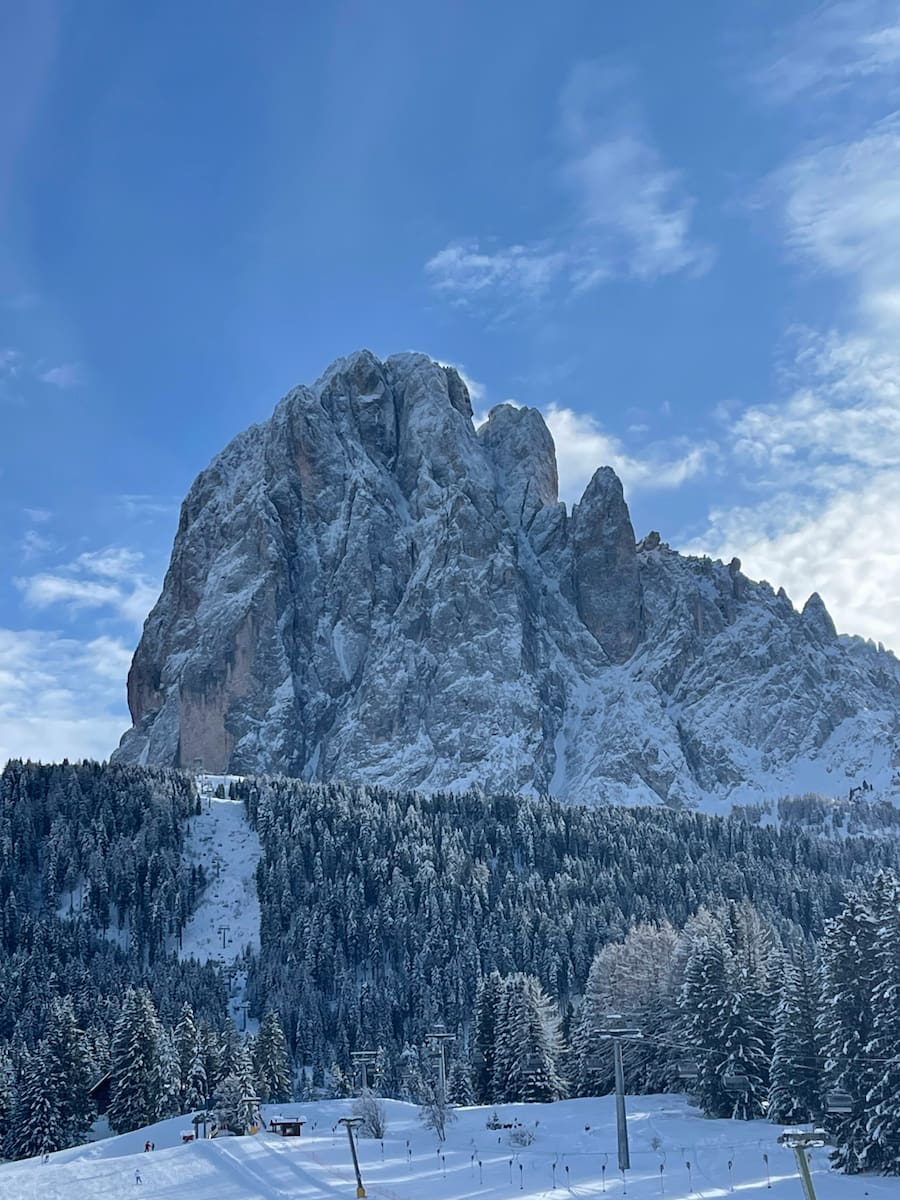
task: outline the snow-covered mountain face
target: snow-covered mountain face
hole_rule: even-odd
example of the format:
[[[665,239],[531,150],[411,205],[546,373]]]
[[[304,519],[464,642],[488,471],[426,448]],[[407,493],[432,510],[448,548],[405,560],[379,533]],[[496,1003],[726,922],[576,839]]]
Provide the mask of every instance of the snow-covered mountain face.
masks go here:
[[[128,695],[134,726],[122,739],[116,758],[244,774],[269,772],[434,790],[469,786],[546,793],[587,802],[668,803],[709,807],[790,791],[844,792],[864,781],[900,794],[900,665],[893,656],[857,639],[840,638],[817,595],[798,614],[785,594],[741,575],[740,564],[680,556],[652,534],[637,544],[619,480],[608,466],[598,470],[571,514],[559,500],[554,444],[539,411],[499,405],[476,432],[466,388],[456,372],[421,355],[401,354],[384,361],[363,351],[334,363],[316,384],[289,392],[269,420],[240,434],[198,477],[185,500],[162,595],[148,618],[128,678]]]

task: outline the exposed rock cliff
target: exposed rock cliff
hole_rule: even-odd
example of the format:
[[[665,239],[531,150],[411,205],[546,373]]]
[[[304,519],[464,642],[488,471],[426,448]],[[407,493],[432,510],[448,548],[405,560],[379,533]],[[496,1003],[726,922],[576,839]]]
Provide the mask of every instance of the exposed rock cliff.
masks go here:
[[[466,389],[457,373],[418,354],[379,359],[362,351],[333,364],[316,386],[292,390],[269,420],[238,435],[196,480],[185,500],[163,593],[147,620],[128,678],[133,725],[116,754],[121,760],[204,766],[208,771],[271,772],[436,789],[481,786],[555,793],[572,799],[705,804],[801,787],[841,792],[864,777],[889,789],[900,767],[900,668],[892,655],[839,638],[818,595],[798,613],[784,594],[744,578],[739,564],[681,557],[652,534],[637,545],[619,480],[608,466],[597,471],[571,515],[558,500],[554,444],[539,412],[499,405],[476,433]]]

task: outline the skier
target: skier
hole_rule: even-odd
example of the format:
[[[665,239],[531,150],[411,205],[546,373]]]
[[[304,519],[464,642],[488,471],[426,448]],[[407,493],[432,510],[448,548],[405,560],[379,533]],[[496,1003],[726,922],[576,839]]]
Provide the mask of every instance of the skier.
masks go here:
[[[135,1171],[135,1181],[136,1185],[142,1184],[142,1178],[141,1174],[140,1169],[136,1168]]]

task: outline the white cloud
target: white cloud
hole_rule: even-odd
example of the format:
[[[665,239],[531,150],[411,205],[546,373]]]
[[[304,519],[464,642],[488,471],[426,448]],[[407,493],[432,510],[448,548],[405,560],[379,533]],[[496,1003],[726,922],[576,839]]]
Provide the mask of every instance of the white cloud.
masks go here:
[[[513,245],[491,250],[484,248],[477,239],[453,241],[427,261],[425,269],[437,291],[460,301],[472,298],[488,291],[506,296],[534,299],[542,295],[565,267],[568,259],[567,252],[540,245]]]
[[[876,0],[822,4],[789,31],[777,58],[759,78],[771,98],[795,102],[797,116],[818,122],[827,135],[797,152],[768,181],[768,200],[780,210],[788,251],[809,270],[841,281],[846,289],[847,329],[825,333],[802,331],[781,399],[736,412],[731,404],[722,408],[734,476],[756,490],[760,502],[719,508],[711,513],[707,530],[689,546],[725,557],[739,555],[748,573],[783,585],[799,604],[813,591],[819,591],[841,630],[876,638],[900,652],[900,557],[894,540],[900,519],[900,112],[892,112],[900,95],[900,9]]]
[[[664,490],[674,488],[703,473],[716,448],[709,442],[692,445],[671,442],[663,446],[649,444],[641,457],[629,453],[618,438],[602,430],[595,418],[552,403],[543,413],[556,444],[561,497],[571,503],[579,500],[588,482],[598,467],[609,464],[621,478],[627,496],[641,490]]]
[[[0,349],[0,377],[11,377],[16,375],[20,369],[22,360],[22,355],[16,350],[10,348]]]
[[[82,641],[44,630],[15,630],[0,628],[0,765],[11,757],[27,757],[49,761],[87,757],[106,758],[129,723],[124,700],[124,683],[131,655],[128,647],[116,639],[103,637]]]
[[[900,65],[900,13],[892,0],[840,0],[836,3],[816,5],[812,11],[790,26],[780,38],[775,56],[756,76],[764,95],[777,102],[797,101],[806,94],[845,92],[862,84],[870,95],[873,81],[879,80],[892,88],[896,86],[897,70]]]
[[[48,510],[37,508],[25,508],[23,511],[30,521],[36,524],[42,524],[51,520],[53,514]]]
[[[565,217],[561,230],[527,242],[497,246],[478,238],[454,240],[426,262],[426,272],[436,290],[460,304],[488,296],[505,300],[537,300],[559,282],[574,291],[589,289],[616,277],[648,280],[686,270],[702,273],[711,263],[711,251],[693,236],[691,229],[694,201],[684,187],[681,173],[665,164],[630,97],[631,80],[599,63],[580,63],[572,72],[560,100],[561,154],[554,180],[566,196]]]
[[[900,314],[900,112],[874,123],[864,134],[846,142],[819,146],[797,157],[774,176],[774,184],[783,202],[788,244],[814,267],[848,279],[862,319],[877,323],[889,323],[896,331]]]
[[[479,403],[485,398],[487,390],[485,385],[471,376],[463,365],[453,362],[441,362],[442,366],[449,367],[455,370],[462,380],[466,387],[473,405]]]
[[[20,546],[23,558],[27,560],[39,557],[55,549],[55,542],[32,529],[25,531]]]
[[[159,584],[145,574],[143,554],[121,547],[111,547],[101,551],[85,552],[73,562],[62,566],[53,571],[43,572],[16,580],[27,605],[39,610],[59,605],[72,609],[107,609],[136,627],[140,627],[159,594]]]
[[[115,498],[115,502],[127,517],[134,519],[153,519],[159,517],[169,517],[178,512],[179,506],[178,498],[140,494],[121,494]]]
[[[68,389],[78,386],[82,381],[82,372],[80,366],[75,363],[64,363],[44,371],[39,375],[39,379],[43,382],[62,389]]]
[[[897,550],[895,532],[900,526],[900,476],[883,472],[860,487],[826,496],[800,496],[792,492],[781,494],[760,506],[712,512],[708,531],[684,548],[687,552],[704,553],[727,560],[737,553],[746,574],[783,586],[799,607],[813,591],[820,592],[839,630],[872,638],[900,652],[900,632],[897,615],[900,610],[900,555]]]
[[[720,508],[710,513],[708,529],[684,549],[725,558],[738,554],[747,573],[784,587],[799,604],[813,591],[819,591],[840,630],[878,639],[900,651],[900,561],[895,532],[900,526],[900,358],[874,338],[829,336],[808,338],[802,343],[795,367],[802,379],[783,403],[749,408],[731,419],[730,434],[735,470],[747,473],[763,497],[758,505]]]

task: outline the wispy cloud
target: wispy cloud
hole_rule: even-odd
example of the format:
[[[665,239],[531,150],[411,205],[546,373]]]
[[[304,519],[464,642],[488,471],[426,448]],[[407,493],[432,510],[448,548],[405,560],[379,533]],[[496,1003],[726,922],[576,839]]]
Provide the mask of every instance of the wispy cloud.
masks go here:
[[[83,380],[83,372],[78,363],[63,363],[41,372],[38,377],[41,382],[63,389],[69,389],[79,386]]]
[[[797,100],[811,93],[836,93],[854,89],[859,96],[861,83],[869,89],[875,80],[893,90],[897,87],[900,62],[900,12],[893,0],[840,0],[836,3],[820,4],[799,20],[789,26],[778,36],[774,55],[757,73],[756,78],[765,95],[780,103]],[[862,99],[870,99],[863,90]]]
[[[610,465],[619,476],[627,494],[643,491],[673,489],[702,474],[717,451],[711,442],[692,444],[682,441],[646,445],[639,455],[629,451],[619,438],[603,430],[595,418],[552,403],[543,413],[556,445],[561,497],[570,502],[577,502],[597,467]]]
[[[116,505],[128,518],[150,520],[162,517],[169,517],[178,512],[179,504],[178,498],[143,494],[122,494],[114,498]]]
[[[569,259],[568,253],[545,244],[500,246],[493,248],[477,239],[468,239],[450,243],[427,261],[425,269],[436,291],[458,301],[469,300],[483,293],[491,293],[505,297],[534,299],[543,294],[554,280],[566,269]]]
[[[56,569],[16,579],[26,604],[38,611],[59,605],[72,610],[91,609],[104,609],[137,627],[142,624],[159,593],[159,584],[145,573],[143,554],[123,548],[113,547],[100,551],[84,553],[72,562]]]
[[[124,702],[124,682],[131,656],[129,648],[119,640],[104,636],[83,641],[45,630],[16,630],[0,628],[0,765],[12,756],[59,762],[62,758],[107,757],[129,721]]]
[[[683,271],[702,272],[709,267],[713,254],[691,231],[694,204],[680,172],[665,163],[632,98],[633,82],[628,75],[597,62],[580,64],[571,74],[560,100],[560,152],[553,183],[562,193],[566,216],[561,228],[525,242],[504,244],[481,237],[456,239],[432,256],[424,267],[434,290],[463,305],[482,298],[507,301],[540,299],[552,287],[563,283],[570,291],[587,290],[615,278],[648,280]]]
[[[900,328],[900,114],[896,113],[878,121],[850,141],[818,145],[786,164],[773,178],[776,201],[781,203],[788,245],[813,268],[845,278],[858,307],[858,317]]]

